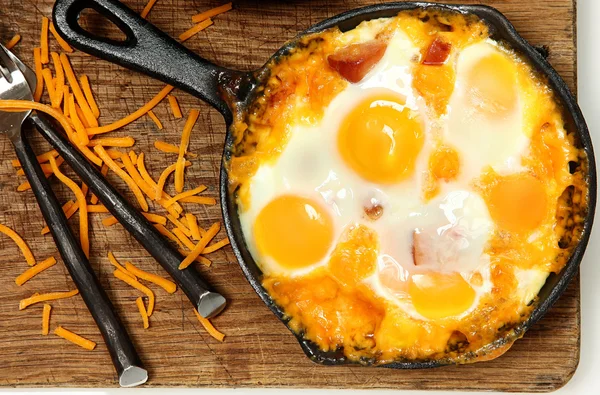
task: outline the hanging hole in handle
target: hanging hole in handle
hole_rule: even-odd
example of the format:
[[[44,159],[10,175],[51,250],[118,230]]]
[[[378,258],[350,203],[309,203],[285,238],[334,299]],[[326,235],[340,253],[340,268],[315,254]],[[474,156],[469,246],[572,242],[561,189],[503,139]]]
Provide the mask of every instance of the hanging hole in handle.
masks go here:
[[[115,45],[128,45],[135,42],[135,36],[129,27],[112,18],[108,15],[104,15],[92,7],[84,8],[79,12],[77,22],[79,28],[83,30],[87,36],[94,39]]]

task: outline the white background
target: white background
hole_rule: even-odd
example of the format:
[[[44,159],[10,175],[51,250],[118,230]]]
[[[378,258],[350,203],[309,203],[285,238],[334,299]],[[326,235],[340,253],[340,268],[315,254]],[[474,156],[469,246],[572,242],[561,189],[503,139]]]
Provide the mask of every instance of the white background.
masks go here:
[[[554,393],[558,395],[600,394],[600,267],[597,263],[600,257],[600,222],[593,231],[581,269],[582,317],[582,336],[580,364],[574,376],[566,386]],[[600,93],[600,0],[578,0],[578,86],[579,102],[587,121],[593,140],[597,145],[600,140],[600,109],[597,104]],[[0,393],[39,394],[63,394],[67,392],[72,395],[101,394],[137,395],[156,394],[168,392],[169,395],[212,394],[276,394],[281,395],[302,393],[308,395],[326,392],[322,390],[246,389],[231,390],[201,389],[143,389],[127,390],[48,390],[42,391],[20,390],[0,390]],[[418,391],[396,391],[404,395],[420,394]],[[457,394],[457,392],[426,392],[430,394]],[[347,393],[363,393],[366,391],[343,391]],[[368,395],[378,393],[384,393],[384,391],[370,391]],[[333,394],[340,391],[331,390],[326,393]],[[600,155],[600,146],[596,145],[598,155]],[[430,373],[436,375],[435,369]],[[391,391],[385,391],[388,395]]]

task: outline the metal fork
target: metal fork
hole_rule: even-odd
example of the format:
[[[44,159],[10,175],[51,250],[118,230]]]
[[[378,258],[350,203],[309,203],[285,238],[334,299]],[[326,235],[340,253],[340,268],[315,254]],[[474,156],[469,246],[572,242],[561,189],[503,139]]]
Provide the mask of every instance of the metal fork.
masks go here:
[[[117,372],[120,385],[124,387],[132,387],[147,382],[148,375],[142,364],[125,328],[117,315],[107,295],[99,283],[88,260],[68,224],[67,219],[43,172],[29,143],[22,134],[22,124],[28,116],[35,117],[36,122],[46,122],[30,111],[16,112],[0,111],[0,132],[5,134],[10,138],[42,213],[64,262],[83,299],[101,332]],[[36,86],[35,74],[26,67],[23,73],[17,64],[23,64],[8,50],[0,44],[0,100],[12,99],[33,100],[32,91]]]

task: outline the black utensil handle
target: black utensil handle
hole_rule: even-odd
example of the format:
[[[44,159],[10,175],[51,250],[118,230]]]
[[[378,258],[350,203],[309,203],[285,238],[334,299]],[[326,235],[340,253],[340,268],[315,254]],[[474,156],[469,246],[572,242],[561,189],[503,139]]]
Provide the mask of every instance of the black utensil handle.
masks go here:
[[[201,315],[208,318],[217,314],[224,308],[226,300],[220,294],[211,291],[211,287],[207,284],[193,266],[180,271],[179,266],[183,258],[142,214],[136,209],[108,183],[96,168],[74,147],[68,141],[43,114],[34,113],[28,118],[43,136],[60,154],[69,165],[81,178],[108,209],[119,221],[162,266],[170,275],[191,301]]]
[[[215,107],[225,118],[228,125],[232,119],[232,114],[227,103],[221,96],[222,91],[221,87],[244,74],[217,66],[192,52],[131,10],[117,0],[56,0],[53,13],[53,22],[59,34],[70,44],[82,51],[131,69],[144,73],[197,96]],[[122,42],[96,36],[83,29],[79,24],[78,18],[81,12],[89,7],[113,22],[128,37]]]
[[[73,234],[68,224],[67,219],[42,170],[31,147],[26,139],[20,133],[18,138],[12,140],[19,160],[54,240],[60,254],[87,307],[101,332],[119,377],[120,383],[124,386],[136,385],[146,381],[147,374],[125,328],[114,310],[113,306],[98,280],[78,241]]]

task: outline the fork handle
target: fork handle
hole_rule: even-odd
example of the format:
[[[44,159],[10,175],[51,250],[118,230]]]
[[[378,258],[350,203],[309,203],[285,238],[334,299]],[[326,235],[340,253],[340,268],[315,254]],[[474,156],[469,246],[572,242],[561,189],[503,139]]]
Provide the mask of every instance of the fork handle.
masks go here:
[[[98,280],[78,241],[72,232],[68,224],[67,219],[43,172],[29,143],[20,132],[11,139],[19,160],[57,247],[61,257],[99,329],[103,337],[118,375],[121,386],[134,386],[145,382],[148,376],[125,328],[116,313],[113,306]]]
[[[179,266],[183,258],[145,217],[108,183],[95,166],[94,166],[74,147],[70,143],[64,135],[58,132],[51,122],[42,114],[34,113],[28,118],[43,136],[60,154],[69,165],[81,178],[106,207],[118,220],[161,265],[170,275],[190,300],[200,315],[206,318],[213,317],[222,311],[225,306],[226,301],[224,297],[210,288],[193,266],[180,271]]]

